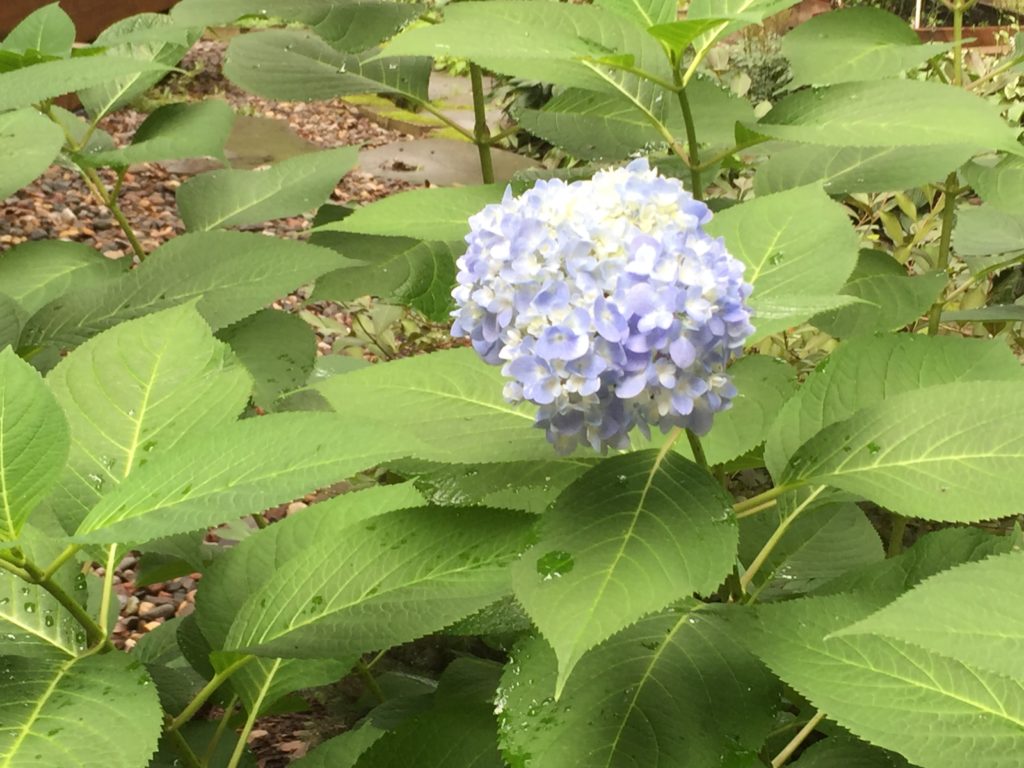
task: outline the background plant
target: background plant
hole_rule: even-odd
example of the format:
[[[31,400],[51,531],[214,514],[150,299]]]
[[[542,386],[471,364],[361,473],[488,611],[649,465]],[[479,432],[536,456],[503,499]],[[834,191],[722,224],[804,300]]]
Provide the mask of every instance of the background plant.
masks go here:
[[[424,9],[410,3],[261,2],[184,0],[170,18],[142,16],[114,25],[92,48],[72,49],[73,29],[55,4],[36,12],[6,39],[0,52],[0,191],[9,194],[55,161],[77,166],[134,244],[132,266],[106,262],[87,247],[44,240],[0,254],[0,670],[0,764],[81,766],[240,765],[254,722],[293,692],[328,683],[355,669],[381,701],[358,726],[302,759],[305,766],[741,766],[820,765],[1015,766],[1024,750],[1023,616],[1013,593],[1024,580],[1019,527],[1024,432],[1019,339],[1022,308],[1004,281],[1024,255],[1024,165],[1018,114],[980,95],[1021,75],[1021,47],[983,72],[964,67],[961,43],[921,45],[897,17],[860,7],[812,18],[781,41],[793,78],[767,114],[717,83],[705,62],[719,41],[788,6],[787,0],[692,1],[683,21],[672,3],[463,2],[446,7],[442,23],[410,28],[378,47]],[[470,60],[479,105],[481,70],[554,85],[551,101],[519,110],[519,125],[595,168],[643,153],[719,210],[709,227],[747,267],[757,328],[750,353],[729,368],[740,396],[700,444],[637,441],[630,452],[556,458],[529,414],[502,401],[502,375],[462,348],[362,367],[315,365],[312,330],[299,318],[263,308],[279,295],[313,283],[313,299],[349,301],[368,293],[443,321],[468,216],[504,193],[504,185],[408,191],[353,212],[325,209],[309,243],[275,240],[229,229],[317,207],[356,158],[352,149],[329,150],[253,172],[224,169],[195,176],[177,194],[188,233],[146,254],[117,204],[127,165],[222,152],[232,112],[218,100],[158,108],[127,146],[115,147],[98,121],[174,67],[201,27],[257,14],[292,26],[251,32],[231,41],[225,71],[237,84],[261,94],[320,99],[372,91],[424,107],[433,54]],[[194,617],[167,624],[129,655],[109,645],[112,568],[126,549],[172,556],[205,572]],[[427,635],[485,638],[487,653],[466,654],[412,693],[389,692],[377,677],[379,652]],[[347,492],[265,528],[262,510],[377,467]],[[255,514],[262,529],[208,562],[199,555],[206,528]],[[481,117],[463,137],[477,144],[486,182],[492,130]],[[84,119],[51,103],[67,91],[82,96]],[[219,702],[220,724],[196,716]],[[950,7],[958,29],[967,5]]]

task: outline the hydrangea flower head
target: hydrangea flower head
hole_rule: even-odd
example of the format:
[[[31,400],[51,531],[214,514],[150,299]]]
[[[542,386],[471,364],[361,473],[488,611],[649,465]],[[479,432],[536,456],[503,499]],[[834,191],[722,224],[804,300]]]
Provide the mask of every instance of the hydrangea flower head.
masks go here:
[[[641,158],[620,169],[601,171],[586,182],[541,181],[517,198],[508,191],[500,204],[489,205],[469,219],[468,249],[459,260],[452,335],[468,336],[480,357],[499,366],[508,379],[503,396],[513,404],[527,400],[537,405],[536,422],[559,453],[568,454],[584,441],[598,451],[628,447],[630,431],[636,428],[649,438],[652,425],[665,432],[679,426],[704,435],[710,428],[714,413],[729,407],[736,392],[725,369],[731,359],[741,354],[744,342],[753,330],[746,301],[752,287],[743,281],[744,265],[727,252],[721,239],[712,238],[701,227],[712,217],[708,208],[685,191],[678,180],[662,177]]]

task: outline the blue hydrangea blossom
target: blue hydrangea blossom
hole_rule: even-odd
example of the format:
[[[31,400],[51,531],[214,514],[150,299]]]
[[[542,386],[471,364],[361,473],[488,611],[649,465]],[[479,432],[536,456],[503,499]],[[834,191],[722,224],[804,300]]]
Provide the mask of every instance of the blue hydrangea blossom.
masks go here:
[[[489,205],[469,219],[468,251],[459,259],[452,335],[469,337],[478,354],[509,377],[503,394],[510,403],[529,401],[538,406],[536,421],[559,453],[568,454],[584,441],[598,451],[628,447],[630,431],[636,428],[649,438],[652,425],[665,432],[679,426],[703,435],[710,429],[714,413],[728,408],[737,393],[725,369],[753,330],[746,301],[752,287],[743,281],[744,265],[727,252],[722,241],[706,234],[702,226],[712,218],[709,209],[686,192],[678,180],[662,177],[640,158],[624,168],[602,171],[586,182],[541,181],[517,198],[508,191],[500,204]]]

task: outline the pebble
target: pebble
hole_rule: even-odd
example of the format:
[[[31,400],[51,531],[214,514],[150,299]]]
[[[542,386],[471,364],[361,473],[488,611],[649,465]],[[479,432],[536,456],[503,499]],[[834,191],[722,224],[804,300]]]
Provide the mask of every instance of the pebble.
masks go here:
[[[164,619],[168,618],[174,615],[175,611],[175,605],[171,602],[158,605],[144,602],[140,604],[140,617],[145,620]],[[151,607],[146,608],[147,605]]]

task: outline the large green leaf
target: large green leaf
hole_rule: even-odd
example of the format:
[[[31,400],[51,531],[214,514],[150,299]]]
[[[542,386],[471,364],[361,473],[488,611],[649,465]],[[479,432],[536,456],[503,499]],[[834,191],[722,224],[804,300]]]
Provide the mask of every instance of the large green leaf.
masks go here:
[[[49,61],[0,74],[0,112],[40,103],[67,93],[110,81],[115,78],[146,72],[166,72],[170,67],[164,64],[104,55]]]
[[[313,244],[328,247],[354,259],[362,261],[363,265],[344,268],[324,275],[317,280],[313,298],[345,302],[368,294],[406,306],[414,307],[429,318],[438,321],[447,320],[452,306],[451,290],[455,283],[455,258],[452,246],[447,243],[435,241],[426,242],[403,238],[321,231],[314,234],[309,241]]]
[[[946,286],[947,276],[939,272],[912,277],[890,256],[883,251],[861,251],[856,270],[841,292],[862,299],[870,304],[856,304],[814,317],[811,322],[817,327],[837,338],[843,338],[897,330],[919,318],[927,311]]]
[[[166,70],[178,64],[199,36],[199,31],[183,28],[163,14],[143,13],[119,20],[99,34],[95,42],[98,46],[109,46],[105,57],[112,55],[163,66],[151,69],[141,69],[97,82],[79,93],[79,97],[91,117],[96,120],[116,109],[129,103],[143,94],[162,79]]]
[[[818,85],[894,78],[949,50],[952,44],[942,43],[922,44],[918,36],[903,19],[879,8],[854,7],[819,15],[800,25],[783,37],[781,47],[783,54],[789,61],[794,76],[788,87],[795,88],[805,85]]]
[[[269,30],[235,37],[228,48],[224,66],[224,74],[241,88],[269,98],[315,100],[364,93],[395,93],[426,101],[430,70],[430,60],[423,57],[370,58],[370,54],[356,55],[337,51],[317,35],[299,30]]]
[[[559,661],[555,695],[561,695],[569,675],[587,651],[645,615],[693,593],[705,593],[715,588],[735,562],[738,534],[730,499],[712,477],[693,463],[672,452],[648,450],[610,458],[598,464],[564,490],[543,518],[540,539],[513,568],[516,596],[555,651]]]
[[[975,150],[971,146],[945,145],[919,147],[897,146],[863,147],[825,147],[804,145],[785,148],[772,154],[770,158],[758,167],[755,177],[755,191],[759,196],[817,182],[830,194],[895,191],[913,188],[938,181],[971,158]]]
[[[15,355],[11,347],[0,350],[0,540],[17,538],[21,529],[38,503],[53,487],[64,468],[69,449],[68,425],[60,408],[35,369]]]
[[[57,157],[64,142],[64,136],[61,128],[34,109],[27,108],[0,114],[0,199],[6,198],[41,175]]]
[[[191,438],[172,452],[162,454],[134,472],[130,480],[103,497],[79,527],[78,536],[83,541],[102,543],[132,540],[143,541],[215,525],[289,501],[315,489],[328,486],[377,463],[423,452],[419,443],[405,434],[398,434],[365,417],[351,423],[324,413],[287,413],[246,420]]]
[[[441,464],[416,475],[414,482],[431,503],[443,505],[464,505],[481,503],[499,493],[506,493],[510,496],[520,495],[528,489],[539,489],[554,496],[593,465],[596,461],[567,458],[559,459],[552,458],[548,460],[462,464]],[[399,463],[398,472],[403,474],[403,469]]]
[[[0,50],[22,53],[33,51],[40,54],[64,58],[70,55],[75,39],[75,27],[72,20],[56,1],[37,9],[21,20],[18,24],[7,36],[0,45]]]
[[[251,385],[250,377],[224,344],[213,339],[209,327],[193,306],[184,305],[115,326],[74,350],[53,369],[46,380],[71,425],[72,450],[66,471],[50,503],[67,529],[74,529],[96,502],[143,465],[170,451],[189,435],[232,423],[244,407]]]
[[[503,678],[497,701],[500,714],[502,751],[510,764],[555,768],[664,768],[731,765],[729,761],[757,751],[772,725],[779,694],[777,682],[713,615],[700,612],[700,605],[690,600],[681,608],[646,617],[615,635],[583,657],[558,702],[552,699],[558,659],[542,638],[529,638],[518,645]]]
[[[967,522],[1016,515],[1024,483],[1024,393],[1019,382],[986,381],[945,384],[891,397],[819,432],[792,456],[780,482],[828,484],[865,497],[901,514],[935,520]],[[998,403],[998,408],[980,409],[979,403]]]
[[[679,57],[687,48],[703,35],[721,28],[727,20],[714,18],[708,19],[689,18],[682,20],[675,20],[675,12],[671,17],[658,24],[649,27],[648,32],[663,43]],[[672,3],[674,12],[677,3]]]
[[[854,569],[879,562],[885,555],[881,541],[874,527],[862,511],[854,503],[827,503],[812,508],[794,522],[760,569],[750,586],[750,592],[763,602],[775,598],[789,597],[816,589]],[[741,520],[740,558],[745,563],[751,562],[780,523],[778,515],[766,512]]]
[[[148,763],[156,748],[163,720],[155,688],[140,663],[121,653],[110,653],[78,659],[50,660],[0,657],[0,675],[4,680],[4,696],[0,703],[0,765],[15,767],[34,765],[67,768],[137,768]]]
[[[221,157],[235,118],[234,112],[226,101],[218,99],[207,99],[199,102],[170,104],[160,107],[149,115],[136,131],[130,145],[118,149],[88,154],[87,159],[90,164],[122,166],[138,163],[149,163],[202,156]]]
[[[299,242],[235,232],[204,232],[176,237],[149,255],[142,265],[109,282],[101,291],[93,288],[72,291],[35,315],[26,326],[21,343],[26,346],[52,346],[73,347],[117,323],[198,299],[197,308],[214,331],[238,321],[294,289],[310,282],[323,273],[345,266],[345,260],[334,252]]]
[[[1007,213],[1018,214],[1024,209],[1024,160],[1013,157],[1006,157],[994,166],[986,166],[975,163],[966,164],[961,170],[965,179],[985,202]]]
[[[83,243],[55,240],[28,241],[0,254],[0,280],[4,293],[11,297],[29,314],[33,314],[49,302],[65,293],[71,288],[97,290],[108,280],[115,279],[123,269],[122,265],[105,258],[96,250]]]
[[[416,457],[451,462],[506,461],[522,459],[551,458],[552,450],[541,431],[533,427],[533,418],[527,409],[510,405],[502,397],[504,380],[498,368],[483,363],[471,349],[456,349],[372,366],[324,381],[315,387],[347,422],[357,423],[364,414],[388,414],[388,429],[406,434],[420,444]]]
[[[748,266],[744,278],[755,286],[750,302],[755,311],[756,338],[777,332],[807,319],[817,312],[809,311],[758,320],[757,312],[762,303],[802,301],[809,297],[830,297],[840,290],[855,266],[858,250],[858,239],[842,206],[832,201],[818,187],[804,187],[755,199],[719,212],[706,227],[711,234],[724,237],[729,252]],[[830,243],[827,251],[822,253],[821,242]]]
[[[956,381],[1020,381],[1022,376],[1020,364],[1002,343],[951,337],[927,337],[916,334],[856,339],[843,343],[807,378],[798,395],[784,406],[770,431],[765,450],[766,466],[777,480],[789,458],[805,442],[825,427],[848,418],[860,409],[878,404],[891,397],[918,389]]]
[[[87,642],[86,632],[68,609],[40,585],[28,583],[8,571],[0,569],[0,656],[23,656],[35,658],[66,659],[85,650]],[[24,555],[44,568],[62,552],[65,543],[50,530],[43,530],[30,523],[22,529],[17,545]],[[52,578],[54,583],[80,605],[84,606],[87,599],[86,577],[70,568],[64,568],[57,571]]]
[[[1017,551],[962,565],[931,577],[879,611],[836,634],[842,636],[873,634],[916,645],[971,666],[1024,681],[1024,658],[1020,653],[1024,638],[1024,608],[1019,601],[1006,599],[1006,588],[1024,581],[1024,554]]]
[[[483,508],[426,508],[393,512],[353,526],[342,520],[343,531],[327,530],[313,544],[282,565],[276,577],[246,599],[224,643],[228,648],[293,657],[344,657],[413,640],[487,606],[511,591],[508,565],[527,544],[532,516],[521,512]],[[339,536],[349,542],[341,553],[337,546]]]
[[[1017,141],[1016,133],[1002,118],[996,109],[982,98],[967,91],[932,82],[907,80],[846,83],[797,92],[783,99],[753,127],[757,133],[788,141],[840,147],[917,146],[951,145],[972,147],[977,151],[996,149],[1024,155],[1024,146]]]
[[[977,669],[952,659],[897,640],[867,635],[836,636],[835,632],[863,618],[884,604],[884,599],[853,593],[763,606],[756,611],[756,622],[745,622],[736,629],[777,674],[830,717],[859,736],[882,747],[897,751],[922,768],[961,768],[967,764],[991,768],[1015,768],[1024,749],[1024,683]]]
[[[253,377],[253,402],[265,410],[273,410],[277,398],[280,394],[303,387],[314,367],[317,339],[311,327],[298,316],[272,309],[265,309],[221,331],[219,337],[229,345]]]
[[[17,345],[25,319],[25,312],[17,302],[4,293],[0,293],[0,348]]]
[[[425,240],[448,241],[462,240],[469,231],[468,219],[487,205],[499,202],[507,186],[495,184],[455,188],[435,188],[408,191],[384,198],[372,204],[359,209],[343,219],[320,226],[317,231],[339,231],[370,235],[383,235],[409,237]]]
[[[954,251],[961,256],[983,256],[1024,251],[1024,216],[1019,209],[1011,213],[992,205],[985,204],[977,206],[962,206],[957,215],[953,238]]]
[[[324,151],[299,155],[263,169],[251,170],[221,170],[208,172],[189,179],[179,187],[176,197],[180,214],[188,229],[201,231],[222,227],[252,224],[301,213],[318,207],[330,196],[339,180],[356,164],[357,152],[354,147],[342,147]]]
[[[422,503],[422,498],[409,484],[375,488],[345,495],[307,509],[246,539],[224,556],[217,559],[206,574],[203,588],[197,597],[195,617],[204,637],[214,649],[223,649],[231,626],[247,598],[277,578],[286,563],[331,536],[336,536],[343,527],[391,510]],[[282,697],[296,690],[318,686],[343,677],[359,658],[355,653],[347,657],[319,660],[281,660],[259,658],[233,673],[230,684],[239,694],[248,710],[258,706],[262,711],[270,708]],[[240,658],[241,654],[217,652],[210,659],[217,670],[222,671]]]
[[[657,24],[674,21],[677,17],[678,0],[598,0],[595,4],[620,15],[624,18],[645,27]]]
[[[801,752],[799,760],[793,763],[793,768],[856,768],[910,768],[909,764],[899,755],[878,748],[852,737],[844,735],[834,735],[824,740],[816,742]]]

